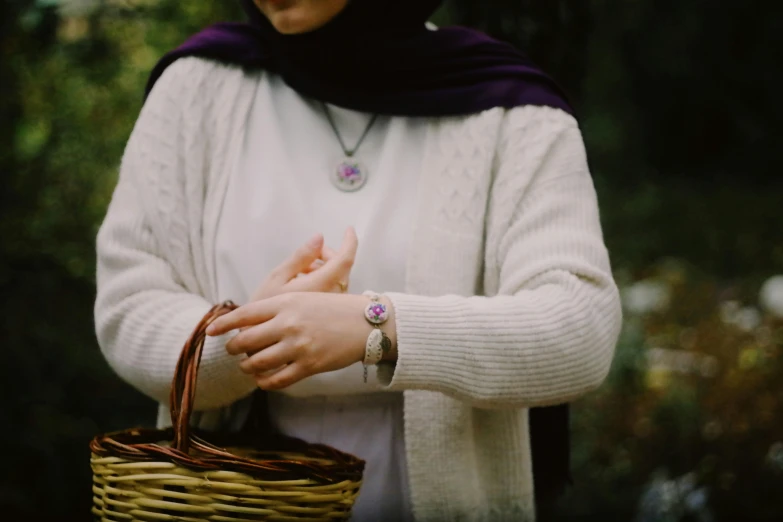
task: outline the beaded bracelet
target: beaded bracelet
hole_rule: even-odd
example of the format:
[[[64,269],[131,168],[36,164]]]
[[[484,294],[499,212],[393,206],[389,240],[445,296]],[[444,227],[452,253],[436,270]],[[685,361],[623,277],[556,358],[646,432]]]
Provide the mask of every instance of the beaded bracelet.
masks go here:
[[[370,302],[365,309],[365,318],[373,328],[367,339],[366,344],[365,355],[363,363],[364,367],[364,382],[367,383],[368,370],[368,366],[372,365],[376,365],[382,361],[384,355],[388,353],[391,349],[391,341],[387,335],[381,330],[380,326],[387,322],[389,317],[388,310],[384,304],[380,302],[380,295],[371,291],[366,291],[363,295],[370,298]]]

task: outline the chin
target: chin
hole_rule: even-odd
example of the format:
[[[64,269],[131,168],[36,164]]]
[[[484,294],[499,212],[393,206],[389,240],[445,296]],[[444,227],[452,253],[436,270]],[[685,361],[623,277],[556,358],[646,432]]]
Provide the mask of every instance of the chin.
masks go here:
[[[323,25],[326,21],[317,20],[297,12],[296,9],[292,9],[270,15],[269,19],[273,26],[280,34],[291,35],[307,33],[313,31]]]
[[[288,35],[304,34],[312,31],[314,28],[307,25],[297,24],[291,24],[286,22],[280,23],[274,23],[273,21],[273,25],[279,34]]]
[[[274,28],[281,34],[291,35],[312,32],[325,25],[345,8],[350,0],[253,0],[259,9],[268,19]]]

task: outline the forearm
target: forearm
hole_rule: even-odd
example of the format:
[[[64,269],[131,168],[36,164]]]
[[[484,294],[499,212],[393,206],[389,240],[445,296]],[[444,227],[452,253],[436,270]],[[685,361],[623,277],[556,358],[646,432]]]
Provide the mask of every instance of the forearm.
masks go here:
[[[545,285],[510,296],[468,298],[452,296],[434,298],[401,294],[388,294],[394,304],[397,340],[396,364],[393,368],[385,367],[380,374],[391,390],[414,389],[439,391],[483,407],[519,406],[530,407],[568,402],[597,387],[604,379],[609,369],[621,320],[618,295],[613,283],[598,287],[563,275],[562,283]]]
[[[97,297],[94,311],[97,337],[102,351],[110,365],[121,377],[142,392],[160,403],[168,404],[171,385],[177,360],[185,342],[198,323],[213,304],[185,285],[183,277],[165,255],[144,211],[143,199],[128,176],[122,176],[97,239]],[[202,410],[229,405],[252,391],[254,383],[239,372],[238,361],[225,352],[225,337],[207,341],[199,375],[195,407]]]
[[[100,346],[108,362],[117,374],[137,389],[160,403],[167,404],[175,369],[182,347],[199,321],[212,305],[200,297],[190,294],[148,290],[133,294],[115,303],[110,303],[100,297],[96,305],[96,327]],[[195,405],[196,410],[207,410],[227,406],[246,396],[256,388],[254,382],[240,371],[238,358],[227,354],[224,347],[229,335],[215,338],[208,338],[205,344],[200,368]]]

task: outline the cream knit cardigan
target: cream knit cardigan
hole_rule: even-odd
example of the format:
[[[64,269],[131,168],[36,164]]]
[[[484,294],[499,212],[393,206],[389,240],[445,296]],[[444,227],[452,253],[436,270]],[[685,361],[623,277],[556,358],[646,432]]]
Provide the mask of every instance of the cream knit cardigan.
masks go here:
[[[608,373],[621,323],[621,309],[601,231],[597,204],[578,125],[571,116],[551,108],[527,107],[510,110],[494,109],[472,116],[431,119],[407,268],[407,294],[390,294],[397,316],[399,358],[395,369],[382,377],[391,390],[404,391],[405,441],[413,506],[417,520],[534,520],[534,510],[527,408],[569,402],[598,387]],[[215,234],[227,183],[245,135],[246,120],[261,73],[187,57],[169,67],[148,98],[127,145],[115,193],[98,236],[98,291],[95,313],[98,341],[109,363],[123,379],[165,405],[179,351],[194,326],[216,300]],[[253,383],[224,350],[225,337],[207,341],[200,372],[196,422],[208,428],[241,424]]]

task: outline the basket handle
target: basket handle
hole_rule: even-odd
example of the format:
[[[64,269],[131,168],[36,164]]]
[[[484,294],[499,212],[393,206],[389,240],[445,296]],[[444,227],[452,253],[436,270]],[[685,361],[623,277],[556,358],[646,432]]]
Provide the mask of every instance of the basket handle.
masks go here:
[[[198,371],[206,338],[206,329],[217,318],[237,308],[237,305],[230,301],[226,301],[213,307],[200,321],[185,344],[180,355],[175,371],[170,396],[171,419],[174,432],[173,448],[187,454],[191,444],[191,428],[190,423],[195,395]]]

